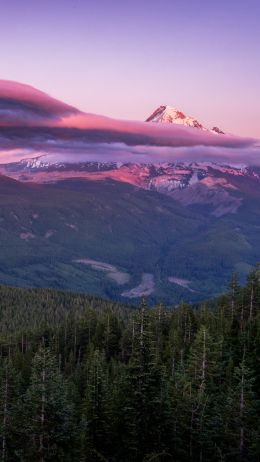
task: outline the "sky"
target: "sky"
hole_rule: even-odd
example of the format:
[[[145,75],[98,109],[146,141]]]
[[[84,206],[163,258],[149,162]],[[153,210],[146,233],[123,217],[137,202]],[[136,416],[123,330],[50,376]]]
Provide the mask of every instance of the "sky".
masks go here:
[[[260,137],[260,30],[259,26],[260,4],[259,0],[171,0],[0,0],[0,78],[29,84],[84,111],[124,119],[145,120],[158,105],[167,104],[178,108],[207,126],[218,126],[226,132],[242,136]]]

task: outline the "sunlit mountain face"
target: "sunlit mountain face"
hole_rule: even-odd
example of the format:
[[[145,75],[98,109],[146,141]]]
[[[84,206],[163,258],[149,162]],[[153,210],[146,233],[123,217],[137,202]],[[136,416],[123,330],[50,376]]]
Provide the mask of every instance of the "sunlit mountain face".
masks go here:
[[[243,280],[253,264],[260,260],[260,154],[257,140],[234,137],[224,132],[226,128],[206,127],[195,118],[187,116],[180,110],[166,105],[160,106],[143,122],[118,120],[92,114],[86,114],[31,87],[13,82],[0,81],[0,246],[0,282],[25,286],[48,286],[84,291],[126,300],[136,299],[143,294],[152,300],[172,301],[204,299],[223,291],[231,271],[236,271]]]
[[[198,120],[193,117],[187,116],[181,111],[177,109],[167,105],[161,105],[145,120],[148,122],[162,123],[171,124],[176,124],[199,129],[204,131],[221,134],[224,134],[224,132],[215,126],[210,129],[203,126]]]

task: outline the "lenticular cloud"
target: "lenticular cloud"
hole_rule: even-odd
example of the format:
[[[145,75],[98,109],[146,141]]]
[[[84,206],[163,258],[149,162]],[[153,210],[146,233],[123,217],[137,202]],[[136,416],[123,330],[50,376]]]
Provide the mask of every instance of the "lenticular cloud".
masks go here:
[[[29,152],[31,157],[41,154],[47,154],[54,159],[70,162],[81,161],[101,161],[144,162],[211,161],[229,162],[260,165],[260,151],[255,140],[248,138],[241,138],[229,135],[217,135],[196,129],[177,125],[166,125],[142,122],[118,120],[98,115],[84,113],[41,92],[27,85],[6,81],[0,81],[0,163],[12,162],[25,158]]]

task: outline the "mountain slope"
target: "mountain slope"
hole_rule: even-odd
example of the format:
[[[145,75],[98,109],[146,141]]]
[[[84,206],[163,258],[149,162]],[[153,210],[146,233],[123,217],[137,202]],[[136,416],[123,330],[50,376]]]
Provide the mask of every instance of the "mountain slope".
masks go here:
[[[42,184],[22,183],[1,177],[0,182],[0,283],[12,285],[71,289],[129,301],[145,294],[151,300],[172,301],[176,303],[181,300],[201,300],[218,293],[225,288],[230,274],[234,269],[244,276],[253,264],[260,259],[260,230],[259,194],[250,187],[238,212],[218,218],[210,213],[211,205],[197,205],[183,206],[170,197],[154,191],[149,191],[116,181],[108,180],[99,181],[75,180],[61,181],[55,184]],[[244,189],[249,187],[245,178]]]
[[[53,162],[50,157],[46,155],[0,166],[0,173],[24,182],[47,183],[53,183],[72,178],[85,179],[93,181],[101,181],[107,179],[130,184],[146,190],[156,191],[173,198],[186,206],[192,204],[209,205],[213,207],[212,214],[219,217],[228,213],[236,213],[243,201],[243,194],[240,190],[240,183],[236,181],[237,177],[246,179],[251,188],[260,189],[260,178],[259,169],[255,168],[228,166],[208,162],[200,163],[184,163],[174,164],[170,163],[156,164],[108,163],[91,162],[79,163]]]

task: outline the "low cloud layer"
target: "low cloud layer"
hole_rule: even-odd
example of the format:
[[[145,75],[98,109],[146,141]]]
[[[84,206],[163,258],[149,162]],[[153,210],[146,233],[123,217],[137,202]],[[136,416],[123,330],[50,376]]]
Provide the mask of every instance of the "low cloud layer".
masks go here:
[[[248,165],[260,165],[260,148],[256,140],[226,135],[213,134],[197,129],[180,126],[118,120],[96,115],[83,113],[46,95],[39,91],[23,85],[0,81],[0,163],[15,162],[27,157],[34,157],[38,155],[46,155],[55,161],[70,162],[90,161],[109,162],[140,162],[144,163],[155,162],[200,162],[204,161],[238,163]]]
[[[3,150],[1,153],[1,163],[17,162],[21,160],[35,157],[44,156],[44,161],[52,163],[57,162],[67,163],[92,162],[99,162],[104,163],[108,162],[131,163],[162,163],[166,162],[173,163],[194,162],[198,163],[207,162],[212,162],[231,165],[256,166],[260,166],[260,152],[259,148],[252,147],[248,148],[225,148],[198,146],[190,147],[169,147],[147,146],[138,145],[136,146],[129,146],[123,143],[87,143],[73,142],[65,143],[53,143],[32,148],[23,147]]]

